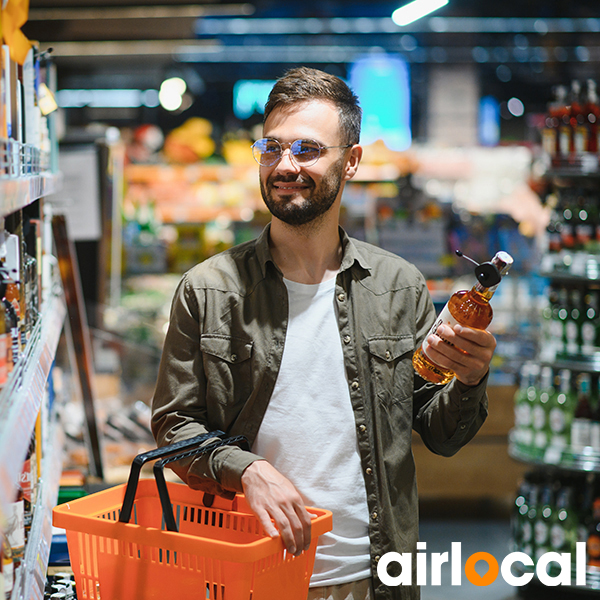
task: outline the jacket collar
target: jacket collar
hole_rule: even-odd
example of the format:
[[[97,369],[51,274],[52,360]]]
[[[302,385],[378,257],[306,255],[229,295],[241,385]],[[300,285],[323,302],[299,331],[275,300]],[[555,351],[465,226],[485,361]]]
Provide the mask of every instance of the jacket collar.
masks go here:
[[[343,251],[342,261],[340,268],[340,273],[353,267],[355,262],[366,271],[370,271],[371,268],[366,258],[355,243],[353,239],[349,237],[343,228],[339,226],[339,233]],[[267,273],[267,264],[271,262],[277,271],[281,273],[274,260],[271,254],[269,246],[269,238],[271,225],[269,222],[265,227],[259,236],[256,240],[256,252],[263,275],[266,277]]]

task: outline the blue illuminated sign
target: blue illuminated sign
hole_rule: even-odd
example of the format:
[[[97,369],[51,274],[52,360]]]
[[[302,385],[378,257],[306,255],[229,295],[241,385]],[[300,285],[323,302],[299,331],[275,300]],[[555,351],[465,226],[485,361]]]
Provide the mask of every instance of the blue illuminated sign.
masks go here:
[[[382,53],[358,59],[350,68],[349,77],[350,85],[359,98],[363,113],[363,123],[360,143],[368,145],[381,139],[390,150],[403,151],[411,146],[411,131],[410,118],[411,114],[409,72],[407,62],[399,56],[394,56]]]
[[[500,140],[500,108],[499,103],[493,96],[485,96],[480,99],[478,121],[478,131],[480,144],[484,146],[497,146]]]
[[[233,92],[234,94],[234,113],[236,117],[242,120],[249,118],[255,113],[262,114],[270,92],[276,81],[267,80],[240,80],[235,83]]]

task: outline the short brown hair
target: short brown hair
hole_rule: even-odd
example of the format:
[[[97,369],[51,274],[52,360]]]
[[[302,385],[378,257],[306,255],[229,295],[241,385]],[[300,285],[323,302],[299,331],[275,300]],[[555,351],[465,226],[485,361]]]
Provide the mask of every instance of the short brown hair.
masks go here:
[[[287,71],[275,84],[270,93],[265,107],[264,116],[265,121],[276,106],[288,106],[305,101],[314,100],[326,100],[332,102],[338,110],[340,125],[344,143],[351,144],[359,144],[362,113],[357,96],[340,78],[316,69],[304,67],[298,67]]]

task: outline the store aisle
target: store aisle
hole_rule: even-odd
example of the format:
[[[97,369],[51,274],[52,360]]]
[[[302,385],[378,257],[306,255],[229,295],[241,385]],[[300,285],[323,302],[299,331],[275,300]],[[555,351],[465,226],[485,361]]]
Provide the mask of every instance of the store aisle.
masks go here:
[[[489,552],[500,562],[510,551],[510,526],[508,520],[485,520],[473,519],[448,520],[426,519],[421,521],[420,530],[420,540],[426,542],[428,556],[435,552],[439,553],[450,552],[452,542],[461,542],[462,558],[462,586],[451,586],[450,573],[450,566],[447,564],[442,567],[442,585],[436,586],[427,585],[422,587],[421,596],[423,600],[511,600],[519,598],[518,589],[506,583],[500,575],[490,586],[478,587],[469,582],[464,575],[464,563],[469,556],[476,552]],[[481,563],[482,568],[486,565]]]

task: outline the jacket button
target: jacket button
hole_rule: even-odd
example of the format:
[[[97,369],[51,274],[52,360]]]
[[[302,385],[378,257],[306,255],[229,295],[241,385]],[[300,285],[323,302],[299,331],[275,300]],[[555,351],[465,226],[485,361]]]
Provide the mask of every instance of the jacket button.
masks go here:
[[[237,356],[236,354],[232,354],[230,358],[232,362],[235,362],[237,360]]]
[[[359,382],[357,381],[353,381],[351,385],[351,388],[356,391],[357,390],[359,389]]]
[[[377,520],[378,516],[378,513],[377,512],[373,512],[371,516],[373,520]]]
[[[366,470],[366,474],[369,475],[373,474],[372,473],[372,470],[369,466]]]
[[[349,344],[351,340],[351,337],[349,335],[345,335],[343,339],[344,343]]]
[[[385,353],[385,357],[387,360],[391,359],[391,352],[388,350],[387,349]]]
[[[359,431],[361,432],[365,432],[367,428],[366,427],[364,424],[361,424],[359,427]]]
[[[339,293],[337,297],[340,302],[346,301],[345,300],[346,297],[344,293]]]

